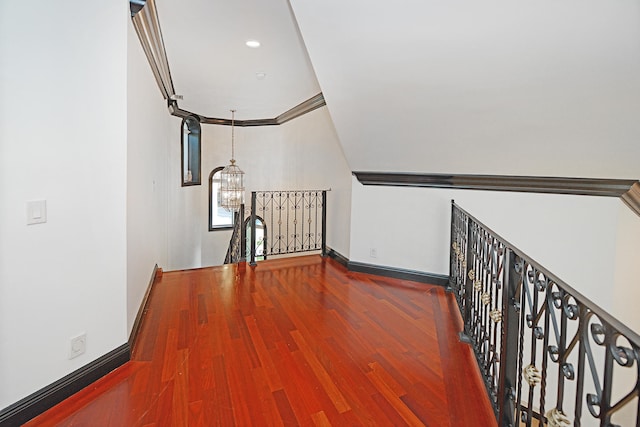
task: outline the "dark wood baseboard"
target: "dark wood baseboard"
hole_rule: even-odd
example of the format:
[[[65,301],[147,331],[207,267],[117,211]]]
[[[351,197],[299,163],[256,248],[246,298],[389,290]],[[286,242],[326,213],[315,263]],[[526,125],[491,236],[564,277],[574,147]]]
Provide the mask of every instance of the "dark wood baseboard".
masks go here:
[[[333,249],[327,247],[327,256],[328,256],[336,261],[348,269],[348,266],[349,260],[341,254]]]
[[[0,427],[18,426],[39,415],[107,374],[130,360],[131,354],[129,344],[126,343],[53,383],[0,411]]]
[[[142,323],[143,318],[151,291],[156,279],[162,276],[163,272],[162,268],[159,268],[157,264],[156,264],[152,273],[151,278],[140,306],[135,319],[129,338],[128,343],[132,352]]]
[[[449,282],[449,277],[444,275],[392,267],[364,263],[351,261],[340,253],[328,247],[328,256],[335,260],[344,266],[350,271],[359,272],[394,278],[441,286],[448,286]]]

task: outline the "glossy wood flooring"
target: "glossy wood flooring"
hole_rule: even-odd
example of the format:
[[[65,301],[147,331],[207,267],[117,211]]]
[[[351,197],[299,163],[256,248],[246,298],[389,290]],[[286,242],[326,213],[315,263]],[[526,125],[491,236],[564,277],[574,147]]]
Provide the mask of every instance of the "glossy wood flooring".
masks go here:
[[[263,261],[254,269],[244,264],[166,273],[155,283],[132,361],[30,422],[28,426],[294,426],[492,426],[496,423],[471,350],[456,337],[461,325],[454,299],[440,287],[350,272],[333,260],[314,256]]]

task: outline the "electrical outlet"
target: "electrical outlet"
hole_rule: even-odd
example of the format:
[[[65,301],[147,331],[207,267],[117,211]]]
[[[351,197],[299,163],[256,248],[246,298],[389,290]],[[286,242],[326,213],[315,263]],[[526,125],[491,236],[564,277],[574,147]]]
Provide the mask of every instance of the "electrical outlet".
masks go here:
[[[86,333],[81,334],[75,337],[71,338],[70,342],[69,359],[72,359],[86,352]]]
[[[375,248],[371,248],[370,251],[370,257],[373,258],[377,258],[377,249]]]

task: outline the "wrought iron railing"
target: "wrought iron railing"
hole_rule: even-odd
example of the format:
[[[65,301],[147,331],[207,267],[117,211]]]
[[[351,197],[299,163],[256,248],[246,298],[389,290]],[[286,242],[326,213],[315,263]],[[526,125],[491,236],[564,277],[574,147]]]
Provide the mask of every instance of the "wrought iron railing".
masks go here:
[[[234,227],[224,262],[225,264],[236,263],[245,261],[246,247],[246,239],[245,235],[246,231],[244,224],[244,205],[241,205],[240,209],[234,213]]]
[[[640,426],[640,336],[523,253],[452,202],[450,273],[449,286],[456,298],[464,324],[463,336],[472,345],[500,426],[534,425],[565,426]]]
[[[262,191],[252,192],[251,205],[250,261],[251,265],[256,265],[256,222],[259,218],[265,229],[262,248],[264,256],[286,254],[311,251],[321,251],[323,256],[326,255],[326,204],[327,190],[300,190],[298,191]]]

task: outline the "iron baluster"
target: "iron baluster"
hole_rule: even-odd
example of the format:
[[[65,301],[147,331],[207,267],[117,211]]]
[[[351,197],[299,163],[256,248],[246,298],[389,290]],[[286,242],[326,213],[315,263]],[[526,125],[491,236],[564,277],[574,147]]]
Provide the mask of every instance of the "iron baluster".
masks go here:
[[[240,251],[239,262],[246,262],[246,227],[244,226],[245,210],[245,205],[241,204],[239,211],[239,218],[238,218],[240,230]]]
[[[285,203],[286,221],[286,231],[285,235],[286,237],[285,246],[285,250],[287,254],[290,250],[290,241],[289,239],[290,235],[289,231],[290,219],[290,194],[288,191],[285,196],[285,200],[284,205]]]
[[[520,297],[515,301],[518,301],[519,315],[517,349],[517,360],[516,364],[517,382],[517,389],[516,389],[514,402],[516,409],[514,422],[519,422],[521,418],[522,412],[521,402],[522,398],[522,385],[523,375],[521,375],[519,370],[522,366],[524,354],[524,331],[527,296],[524,274],[525,268],[525,260],[519,257],[516,257],[513,266],[517,276],[511,276],[517,279],[517,285],[520,292]]]
[[[327,195],[327,191],[323,189],[322,194],[322,210],[321,215],[322,219],[321,234],[322,232],[321,239],[321,244],[322,256],[327,256],[326,243],[326,230],[327,214],[326,207]],[[317,201],[316,203],[316,213],[317,211]],[[317,199],[317,192],[315,198]],[[317,219],[316,222],[317,225]]]
[[[605,355],[604,377],[602,393],[600,400],[600,408],[599,415],[601,427],[609,427],[610,425],[611,415],[609,411],[610,407],[612,390],[614,351],[618,351],[615,340],[615,336],[611,332],[610,328],[605,324],[603,324],[604,327],[606,348]]]
[[[540,401],[539,409],[541,415],[545,413],[546,394],[547,373],[549,354],[548,355],[549,341],[549,337],[550,323],[549,319],[552,312],[552,301],[550,297],[551,293],[552,284],[547,281],[545,288],[544,300],[544,330],[545,332],[542,347],[542,366],[540,388]]]
[[[458,241],[456,233],[456,225],[457,221],[456,214],[455,202],[452,198],[451,202],[450,221],[450,240],[449,249],[450,253],[449,272],[449,278],[447,286],[447,291],[452,292],[455,288],[454,283],[456,279],[457,273],[455,266],[457,259],[455,249],[458,245]]]
[[[498,400],[499,409],[498,418],[503,426],[516,426],[514,418],[516,406],[520,404],[515,399],[517,377],[518,356],[517,352],[519,337],[519,318],[521,314],[518,312],[519,290],[521,282],[516,266],[516,256],[511,250],[505,249],[504,264],[505,275],[501,306],[502,310],[502,319],[501,360],[498,384]]]
[[[471,265],[471,269],[465,268],[464,286],[465,294],[465,299],[466,303],[464,308],[463,319],[464,331],[468,338],[473,337],[473,327],[471,323],[472,312],[471,307],[473,299],[473,295],[472,293],[473,289],[472,284],[475,279],[474,264],[472,260],[474,259],[473,248],[473,240],[471,228],[473,223],[469,222],[467,225],[467,241],[466,254],[465,258],[467,262],[467,266]]]
[[[529,326],[529,320],[527,320],[527,325],[531,330],[531,339],[530,360],[527,366],[531,366],[531,371],[537,373],[536,359],[537,342],[541,337],[538,322],[539,290],[537,286],[537,282],[539,279],[539,273],[533,268],[526,273],[532,273],[526,275],[524,279],[525,286],[532,289],[533,297],[533,302],[530,308],[531,324]],[[529,382],[528,393],[528,397],[526,417],[526,426],[531,427],[533,415],[533,405],[536,385],[533,379]],[[535,377],[534,373],[531,378]]]

